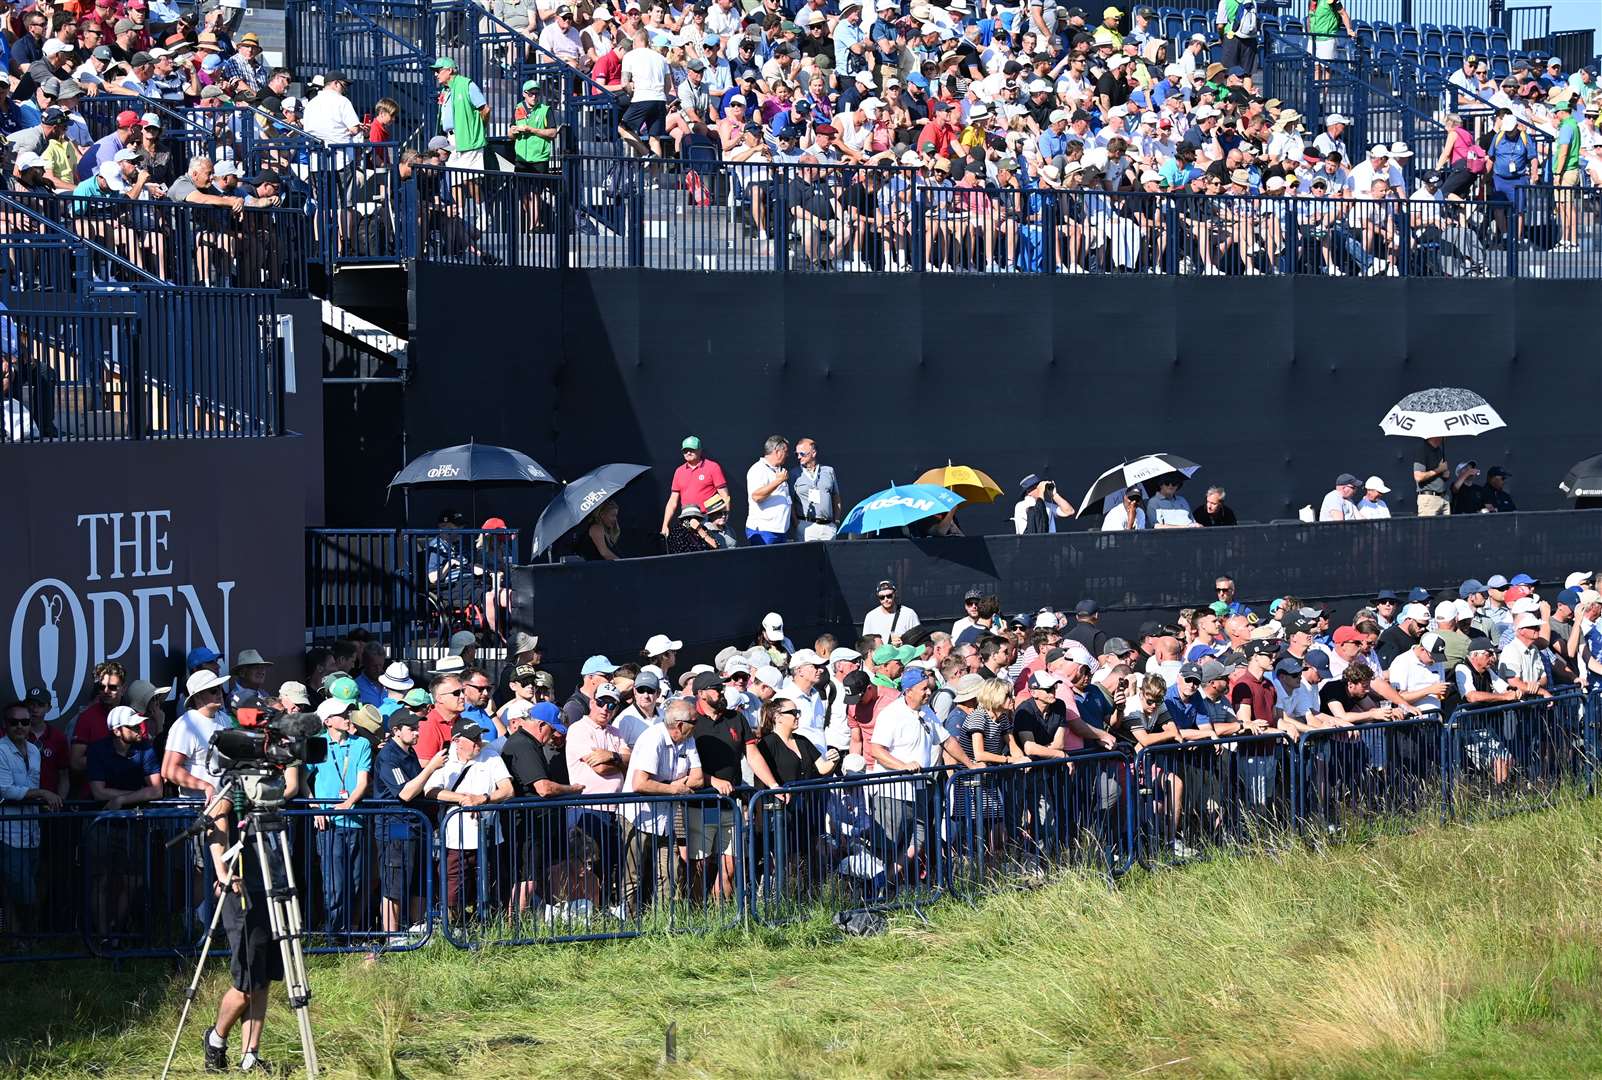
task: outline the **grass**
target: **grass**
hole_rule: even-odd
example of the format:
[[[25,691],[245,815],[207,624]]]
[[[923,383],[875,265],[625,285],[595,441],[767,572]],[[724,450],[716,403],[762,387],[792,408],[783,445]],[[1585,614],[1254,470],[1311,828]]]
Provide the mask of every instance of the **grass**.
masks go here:
[[[950,902],[932,909],[928,922],[904,915],[877,939],[842,939],[822,917],[783,929],[465,954],[442,944],[366,967],[358,957],[315,961],[313,1014],[325,1076],[394,1078],[791,1077],[1213,1076],[1222,1077],[1558,1077],[1602,1074],[1602,802],[1570,802],[1536,815],[1373,838],[1360,845],[1227,858],[1159,874],[1134,873],[1113,890],[1094,877],[1066,877],[1032,892],[999,894],[974,907]],[[156,1076],[187,977],[166,965],[0,968],[12,990],[0,1022],[0,1075],[54,1078]],[[290,1015],[275,996],[265,1050],[284,1065],[298,1059]],[[192,1018],[178,1057],[177,1075],[197,1075],[202,1016]],[[219,968],[204,986],[197,1011],[209,1010],[223,984]],[[664,1030],[676,1024],[678,1062],[663,1063]]]

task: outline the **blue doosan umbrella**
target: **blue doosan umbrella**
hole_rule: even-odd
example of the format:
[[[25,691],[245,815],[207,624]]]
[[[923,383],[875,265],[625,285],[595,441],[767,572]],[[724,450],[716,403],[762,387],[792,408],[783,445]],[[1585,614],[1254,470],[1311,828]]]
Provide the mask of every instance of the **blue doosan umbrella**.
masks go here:
[[[842,535],[871,533],[900,527],[950,511],[965,502],[964,497],[946,488],[930,484],[911,484],[899,486],[894,485],[869,497],[856,505],[845,517],[838,531]]]
[[[507,485],[525,483],[556,483],[556,479],[542,466],[527,455],[505,447],[472,442],[428,452],[415,459],[397,473],[389,487],[425,485],[457,486],[462,487]]]
[[[537,557],[578,526],[595,510],[634,479],[650,470],[649,466],[619,463],[603,466],[568,483],[562,491],[546,508],[536,524],[531,557]]]

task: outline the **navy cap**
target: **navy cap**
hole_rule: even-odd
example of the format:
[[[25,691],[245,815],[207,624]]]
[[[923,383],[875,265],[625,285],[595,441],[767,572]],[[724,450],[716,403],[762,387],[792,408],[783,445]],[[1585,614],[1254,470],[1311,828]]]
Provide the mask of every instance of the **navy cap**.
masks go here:
[[[1431,597],[1427,589],[1420,587],[1414,587],[1409,591],[1408,600],[1411,603],[1428,603]]]
[[[1476,579],[1470,579],[1463,582],[1460,586],[1458,592],[1459,598],[1466,599],[1473,594],[1487,592],[1487,588],[1485,584]]]
[[[1178,677],[1182,680],[1193,680],[1199,682],[1202,678],[1202,673],[1200,665],[1193,663],[1186,663],[1181,666]]]
[[[1309,651],[1305,658],[1305,666],[1312,667],[1323,678],[1331,678],[1331,670],[1328,656],[1324,651],[1315,649]]]
[[[1030,473],[1019,481],[1019,488],[1020,492],[1026,492],[1040,483],[1042,478],[1038,474]]]
[[[1153,621],[1149,621],[1141,624],[1137,632],[1137,639],[1143,639],[1150,637],[1162,636],[1163,632],[1163,628],[1161,624]]]
[[[1277,661],[1274,667],[1275,674],[1300,675],[1304,667],[1303,662],[1294,656],[1286,655]]]
[[[1086,598],[1082,600],[1075,606],[1075,615],[1094,615],[1099,614],[1099,606],[1094,600]]]
[[[1374,595],[1375,602],[1388,601],[1395,602],[1399,602],[1399,598],[1397,594],[1394,590],[1384,589],[1379,591]]]
[[[1500,466],[1492,466],[1486,472],[1487,479],[1498,477],[1507,477],[1511,475],[1506,469]]]
[[[1470,654],[1478,652],[1483,652],[1495,655],[1498,651],[1497,647],[1490,639],[1481,637],[1470,640],[1466,652]]]
[[[1020,613],[1012,616],[1008,620],[1009,626],[1028,627],[1032,621],[1027,614]]]
[[[1575,608],[1579,602],[1580,590],[1576,588],[1566,588],[1558,593],[1556,597],[1556,603],[1568,605],[1571,608]]]
[[[1350,485],[1357,486],[1360,482],[1356,476],[1350,473],[1342,473],[1337,477],[1335,482],[1336,486],[1345,485]]]

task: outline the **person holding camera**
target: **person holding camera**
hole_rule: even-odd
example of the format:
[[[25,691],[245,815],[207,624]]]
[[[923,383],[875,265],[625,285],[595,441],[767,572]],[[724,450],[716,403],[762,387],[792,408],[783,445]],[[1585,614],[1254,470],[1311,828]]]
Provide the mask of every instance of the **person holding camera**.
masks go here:
[[[211,826],[205,841],[215,875],[213,894],[222,907],[221,918],[230,950],[231,986],[221,999],[214,1024],[202,1035],[204,1070],[218,1074],[229,1070],[228,1040],[233,1027],[241,1025],[243,1047],[239,1071],[271,1075],[275,1070],[258,1055],[271,984],[284,978],[283,956],[273,937],[268,912],[268,889],[252,838],[230,858],[229,850],[239,839],[239,828],[233,817],[232,795],[219,800],[211,811]],[[270,852],[277,847],[278,835],[268,833],[264,838]],[[285,883],[275,880],[275,888]]]
[[[1074,517],[1076,512],[1071,503],[1059,494],[1053,481],[1029,473],[1019,484],[1022,497],[1015,505],[1013,515],[1014,530],[1016,535],[1051,533],[1058,532],[1058,521]]]

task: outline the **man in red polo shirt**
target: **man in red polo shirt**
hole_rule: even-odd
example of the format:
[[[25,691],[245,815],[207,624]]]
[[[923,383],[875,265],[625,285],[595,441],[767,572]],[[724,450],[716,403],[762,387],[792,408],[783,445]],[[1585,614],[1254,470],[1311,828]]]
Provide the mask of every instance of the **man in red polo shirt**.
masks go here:
[[[126,677],[123,665],[114,661],[107,661],[98,665],[92,672],[92,684],[96,697],[77,714],[72,724],[71,743],[71,766],[74,776],[74,788],[87,791],[86,767],[88,746],[110,736],[107,720],[111,709],[122,703]]]
[[[24,699],[30,718],[29,741],[40,749],[40,787],[66,798],[69,790],[69,747],[66,737],[60,730],[45,721],[52,704],[49,692],[43,686],[28,689]]]
[[[435,703],[419,725],[419,733],[415,748],[419,761],[425,764],[440,750],[449,748],[452,740],[451,730],[456,721],[460,719],[465,707],[465,696],[462,680],[454,675],[440,675],[433,680],[429,688]]]
[[[726,506],[729,498],[728,486],[721,466],[716,462],[703,456],[699,437],[692,435],[685,438],[681,444],[683,464],[674,471],[669,498],[664,511],[660,533],[664,538],[668,536],[670,526],[681,507],[704,508],[707,499],[716,494],[722,495]]]

